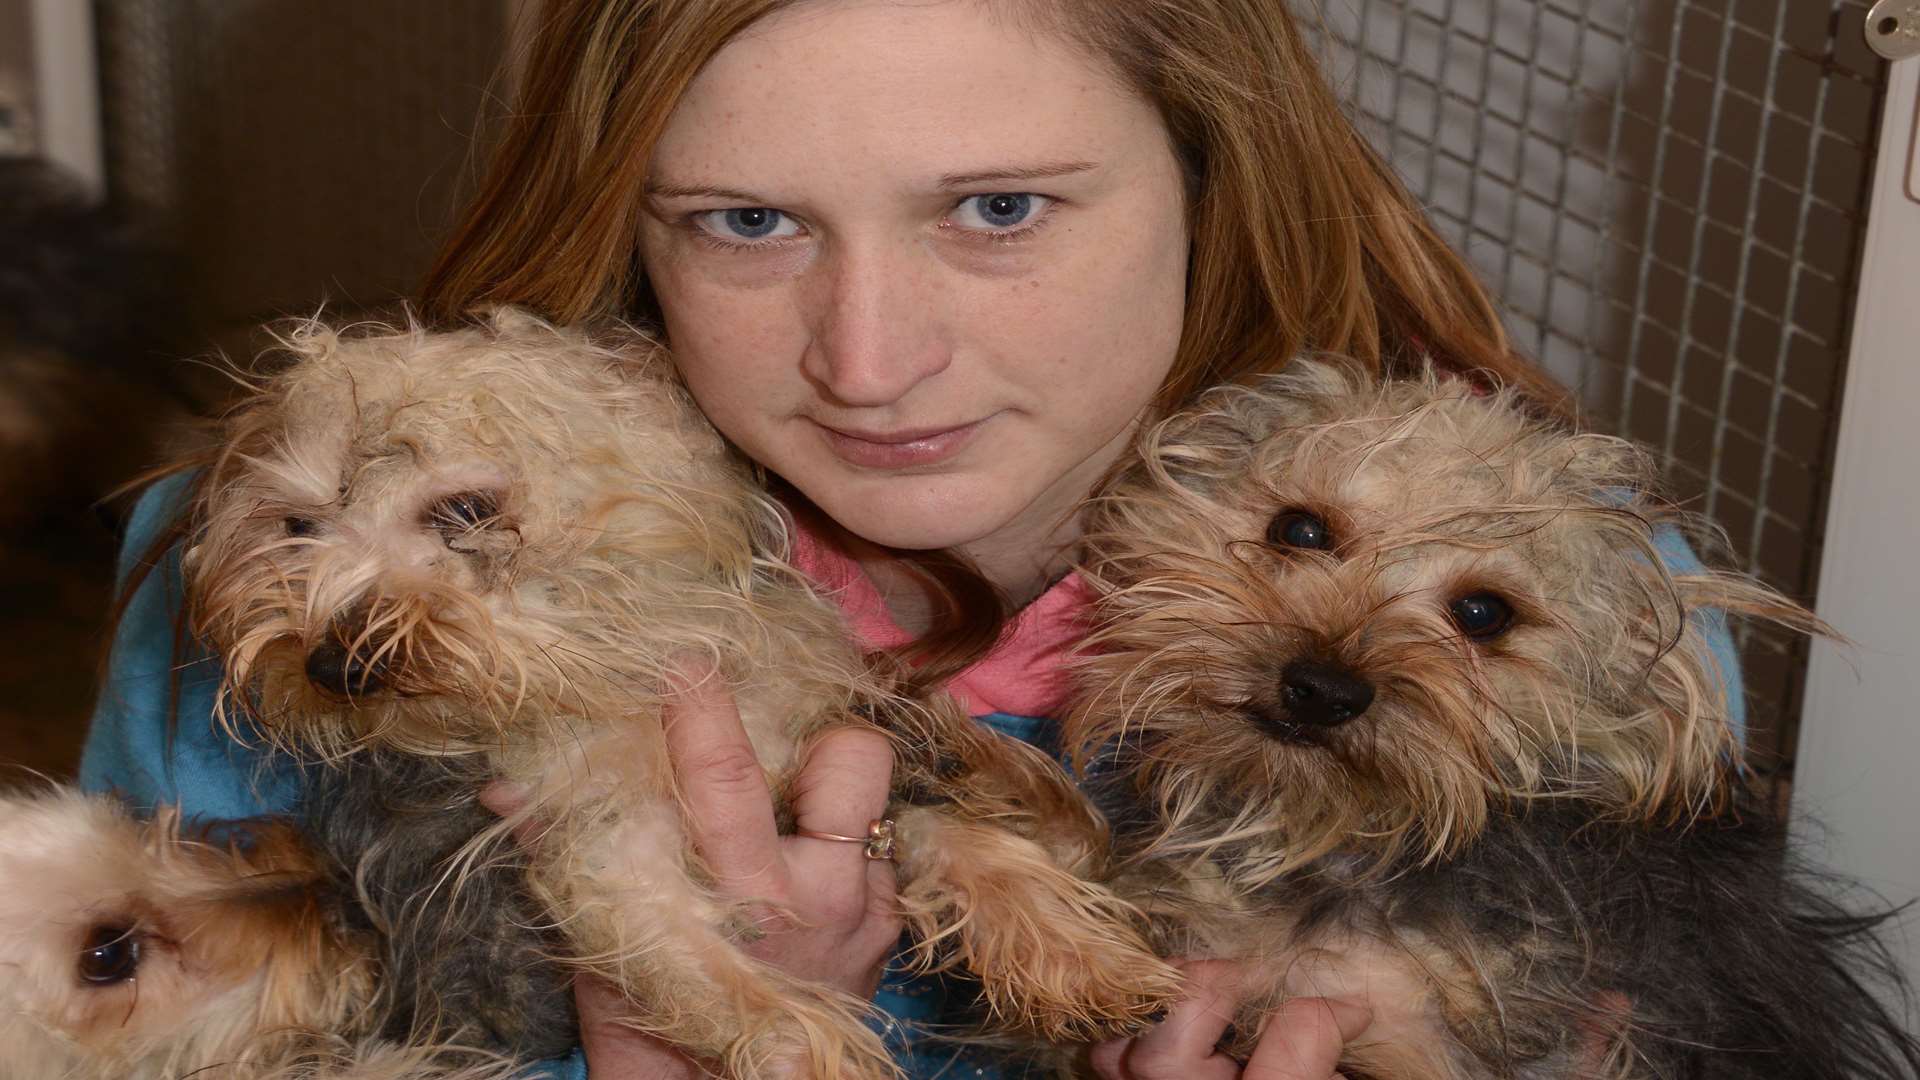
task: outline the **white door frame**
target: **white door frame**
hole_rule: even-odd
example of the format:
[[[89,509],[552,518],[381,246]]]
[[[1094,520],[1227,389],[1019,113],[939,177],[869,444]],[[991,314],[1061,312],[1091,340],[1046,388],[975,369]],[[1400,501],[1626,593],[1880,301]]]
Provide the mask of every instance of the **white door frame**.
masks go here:
[[[39,155],[64,167],[95,197],[103,195],[105,185],[97,78],[96,48],[91,4],[74,0],[29,0],[27,12],[32,39],[35,80],[34,122]]]
[[[1816,642],[1811,656],[1795,773],[1794,805],[1798,831],[1832,867],[1863,881],[1897,903],[1920,896],[1920,199],[1915,196],[1916,108],[1920,103],[1920,59],[1891,65],[1843,396],[1818,593],[1818,611],[1853,643]],[[1892,941],[1911,978],[1920,984],[1920,907],[1913,909]]]

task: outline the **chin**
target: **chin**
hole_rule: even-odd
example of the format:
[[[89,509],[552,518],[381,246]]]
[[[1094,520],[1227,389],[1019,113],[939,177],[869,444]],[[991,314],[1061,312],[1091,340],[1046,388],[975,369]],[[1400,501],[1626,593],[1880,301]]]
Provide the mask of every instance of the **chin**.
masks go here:
[[[965,547],[1001,531],[1018,515],[1022,502],[1003,487],[975,481],[960,491],[936,478],[902,476],[878,484],[861,485],[862,490],[836,492],[824,499],[806,491],[817,507],[853,534],[872,543],[903,550],[921,551]]]

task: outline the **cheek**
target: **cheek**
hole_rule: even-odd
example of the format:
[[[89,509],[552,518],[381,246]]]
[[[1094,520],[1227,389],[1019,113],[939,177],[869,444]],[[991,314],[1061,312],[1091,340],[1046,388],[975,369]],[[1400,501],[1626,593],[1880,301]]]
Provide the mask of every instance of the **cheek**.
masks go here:
[[[661,302],[674,364],[703,415],[725,435],[752,452],[758,442],[753,427],[763,416],[786,413],[806,389],[798,378],[798,357],[805,346],[787,325],[725,293],[698,292],[676,296],[677,303]]]
[[[684,242],[655,234],[665,229],[650,224],[643,241],[643,269],[659,305],[676,365],[705,408],[708,396],[758,382],[783,365],[791,366],[804,335],[787,289],[749,287],[710,272],[711,265],[725,260],[702,259],[677,247]]]
[[[1064,410],[1084,416],[1108,434],[1136,414],[1161,387],[1177,353],[1184,318],[1186,251],[1184,231],[1174,225],[1103,237],[1096,243],[1075,238],[1073,257],[1039,269],[1022,281],[1003,283],[991,307],[974,312],[974,332],[996,338],[991,352],[1007,360],[1008,378],[1048,389]]]

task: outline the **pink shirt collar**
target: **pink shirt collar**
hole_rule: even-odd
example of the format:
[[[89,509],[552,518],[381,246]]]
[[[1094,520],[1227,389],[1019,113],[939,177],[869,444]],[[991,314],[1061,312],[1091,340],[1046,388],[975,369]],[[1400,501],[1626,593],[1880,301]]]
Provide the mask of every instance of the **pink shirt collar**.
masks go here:
[[[1072,650],[1085,635],[1087,611],[1093,594],[1076,572],[1062,579],[1018,613],[999,645],[990,654],[954,678],[947,687],[975,717],[997,712],[1030,717],[1057,717],[1070,689],[1066,662]],[[802,527],[795,527],[793,561],[841,608],[857,640],[867,649],[889,649],[908,643],[912,636],[893,621],[875,585],[856,562]]]

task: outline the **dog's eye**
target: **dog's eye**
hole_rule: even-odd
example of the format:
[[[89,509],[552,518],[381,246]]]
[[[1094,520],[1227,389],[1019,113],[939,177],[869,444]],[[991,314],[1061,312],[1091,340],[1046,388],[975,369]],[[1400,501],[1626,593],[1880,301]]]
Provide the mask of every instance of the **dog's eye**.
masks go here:
[[[1304,510],[1287,510],[1276,516],[1269,525],[1267,532],[1267,540],[1274,544],[1303,549],[1324,550],[1332,546],[1331,533],[1327,525],[1320,517]]]
[[[141,958],[141,943],[130,926],[108,924],[94,927],[89,933],[79,959],[78,972],[84,982],[96,985],[109,985],[127,981],[135,977]]]
[[[283,523],[286,535],[290,537],[308,537],[316,535],[318,531],[318,524],[314,519],[295,515],[290,515],[285,518]]]
[[[1468,637],[1477,641],[1486,641],[1498,637],[1511,627],[1513,620],[1512,608],[1502,597],[1489,592],[1475,592],[1454,600],[1448,609],[1454,623]]]
[[[467,492],[448,496],[435,503],[430,512],[430,525],[445,529],[473,529],[490,524],[498,515],[497,502],[492,495],[482,492]]]

